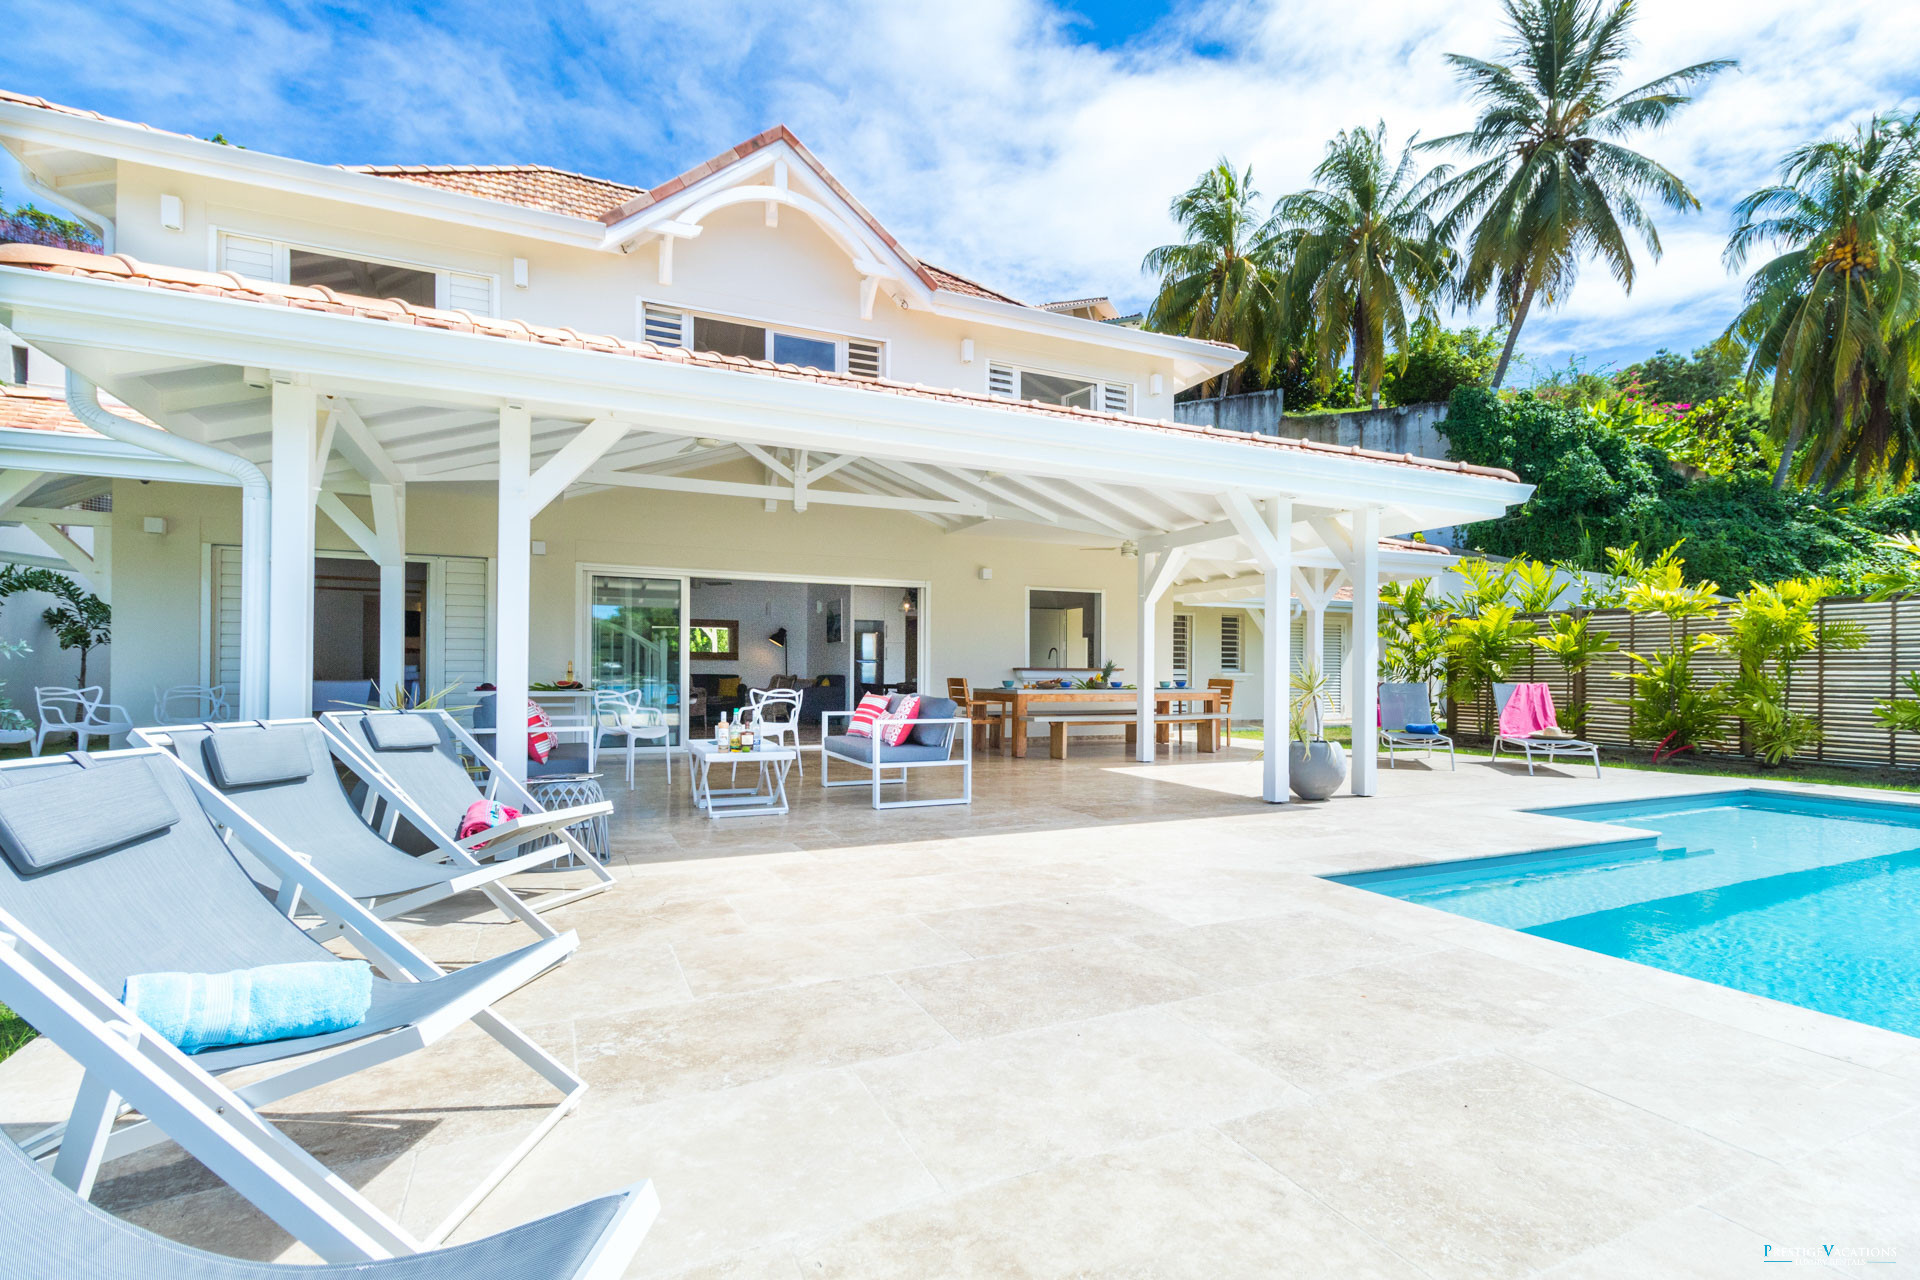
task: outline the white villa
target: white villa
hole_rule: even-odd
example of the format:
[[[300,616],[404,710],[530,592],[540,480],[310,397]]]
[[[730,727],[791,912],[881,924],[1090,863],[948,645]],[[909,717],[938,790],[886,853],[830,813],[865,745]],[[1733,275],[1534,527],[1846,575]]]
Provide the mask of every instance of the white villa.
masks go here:
[[[139,712],[168,685],[222,685],[240,717],[308,715],[333,681],[435,689],[493,683],[509,707],[535,682],[566,677],[642,688],[690,734],[695,716],[776,675],[839,678],[838,698],[859,687],[996,686],[1023,670],[1120,668],[1148,722],[1157,680],[1235,677],[1235,716],[1283,725],[1284,674],[1303,651],[1341,676],[1354,724],[1373,724],[1377,582],[1445,566],[1444,553],[1400,536],[1496,516],[1529,492],[1505,471],[1174,424],[1175,393],[1232,368],[1240,351],[1118,324],[1105,298],[1031,306],[917,259],[785,128],[773,128],[650,188],[528,165],[330,167],[205,141],[0,92],[0,137],[36,194],[75,210],[100,233],[104,254],[0,246],[0,322],[66,379],[0,396],[0,517],[44,530],[115,610],[111,695]],[[1265,799],[1287,798],[1286,752],[1266,752]],[[1351,786],[1373,792],[1372,734],[1360,733]],[[523,759],[522,726],[506,717],[497,754]],[[1352,626],[1327,627],[1328,604],[1350,591]],[[1291,626],[1266,623],[1273,601],[1291,599]],[[81,497],[111,492],[111,511],[80,510]]]

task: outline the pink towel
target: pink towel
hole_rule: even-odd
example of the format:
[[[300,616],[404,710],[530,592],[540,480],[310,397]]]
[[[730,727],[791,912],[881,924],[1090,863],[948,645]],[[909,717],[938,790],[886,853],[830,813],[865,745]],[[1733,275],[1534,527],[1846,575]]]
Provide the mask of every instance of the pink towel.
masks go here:
[[[1500,715],[1499,731],[1502,736],[1525,739],[1542,729],[1557,727],[1555,708],[1549,686],[1544,683],[1518,684]]]

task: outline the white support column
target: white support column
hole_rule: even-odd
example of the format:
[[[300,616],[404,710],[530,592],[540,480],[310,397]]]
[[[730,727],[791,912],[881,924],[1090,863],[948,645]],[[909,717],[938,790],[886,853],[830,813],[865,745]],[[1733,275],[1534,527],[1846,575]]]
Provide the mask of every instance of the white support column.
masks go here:
[[[1325,604],[1319,601],[1305,600],[1303,604],[1303,640],[1301,662],[1303,667],[1310,663],[1331,683],[1331,678],[1324,666],[1325,638]]]
[[[1291,558],[1292,501],[1286,497],[1267,500],[1260,515],[1272,541],[1272,555],[1262,566],[1265,575],[1264,596],[1269,624],[1264,628],[1262,650],[1262,705],[1264,745],[1262,780],[1263,799],[1269,803],[1286,803],[1290,801],[1288,700],[1291,668],[1290,654],[1291,634],[1289,602],[1292,587]]]
[[[1138,559],[1138,572],[1136,740],[1136,760],[1152,764],[1156,759],[1155,694],[1157,679],[1157,605],[1186,561],[1187,553],[1181,547],[1156,551],[1141,549]]]
[[[495,754],[506,771],[519,780],[525,779],[527,752],[527,713],[530,649],[531,527],[531,416],[523,406],[507,404],[499,413],[498,532],[496,583],[496,723]]]
[[[268,715],[277,719],[312,715],[314,583],[317,416],[317,398],[312,386],[276,378],[271,389],[271,555],[268,576]]]
[[[380,570],[379,641],[379,680],[383,698],[391,696],[405,681],[406,560],[405,555],[405,487],[400,485],[374,483],[369,486]]]
[[[1377,791],[1377,731],[1378,655],[1379,509],[1368,507],[1352,514],[1353,561],[1349,569],[1354,596],[1352,662],[1353,678],[1348,700],[1353,719],[1351,790],[1357,796],[1373,796]]]

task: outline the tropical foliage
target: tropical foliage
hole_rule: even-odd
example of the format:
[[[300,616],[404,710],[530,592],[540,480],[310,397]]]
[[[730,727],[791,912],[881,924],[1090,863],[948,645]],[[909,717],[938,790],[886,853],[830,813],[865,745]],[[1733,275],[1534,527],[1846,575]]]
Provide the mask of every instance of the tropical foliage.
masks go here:
[[[30,203],[9,209],[0,201],[0,243],[16,242],[85,251],[99,251],[100,243],[97,233],[82,222],[40,209]]]
[[[1270,231],[1259,212],[1251,168],[1238,172],[1224,157],[1172,202],[1170,213],[1184,234],[1183,240],[1150,250],[1141,268],[1162,282],[1146,317],[1150,328],[1237,345],[1250,354],[1248,362],[1256,371],[1271,369],[1281,342],[1284,317]],[[1227,392],[1235,390],[1241,370],[1227,374]]]
[[[109,644],[111,636],[111,608],[107,603],[66,575],[46,568],[7,565],[0,568],[0,601],[19,591],[37,591],[56,597],[56,603],[43,610],[42,620],[51,629],[60,648],[64,650],[77,650],[79,654],[79,687],[87,687],[87,661],[91,649]]]
[[[1472,130],[1432,140],[1428,147],[1457,147],[1475,161],[1448,184],[1443,194],[1453,203],[1441,223],[1442,234],[1462,234],[1464,263],[1456,285],[1461,299],[1476,303],[1491,295],[1508,337],[1491,385],[1501,386],[1528,313],[1536,303],[1549,307],[1566,298],[1586,260],[1598,257],[1624,289],[1631,291],[1637,274],[1629,240],[1636,237],[1656,260],[1662,248],[1648,203],[1694,212],[1700,203],[1679,175],[1625,145],[1626,139],[1662,127],[1689,101],[1692,88],[1733,63],[1723,60],[1696,63],[1623,92],[1619,82],[1632,46],[1633,0],[1506,0],[1509,36],[1504,62],[1451,54],[1448,58],[1482,110]]]

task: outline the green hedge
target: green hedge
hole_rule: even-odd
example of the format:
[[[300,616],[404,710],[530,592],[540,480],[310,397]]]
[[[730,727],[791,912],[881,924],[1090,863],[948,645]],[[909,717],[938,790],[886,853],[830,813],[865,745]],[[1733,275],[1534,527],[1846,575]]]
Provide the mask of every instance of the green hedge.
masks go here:
[[[1460,387],[1451,398],[1448,418],[1440,426],[1456,459],[1510,469],[1538,488],[1526,505],[1501,519],[1470,526],[1469,545],[1488,553],[1565,561],[1587,569],[1603,568],[1607,548],[1637,542],[1644,548],[1662,548],[1684,538],[1687,576],[1740,590],[1749,582],[1825,574],[1852,588],[1868,572],[1891,565],[1877,543],[1884,534],[1920,527],[1920,491],[1860,500],[1797,488],[1775,491],[1764,474],[1687,478],[1675,470],[1660,451],[1610,430],[1582,409],[1562,407],[1525,393],[1506,400],[1481,387]]]

